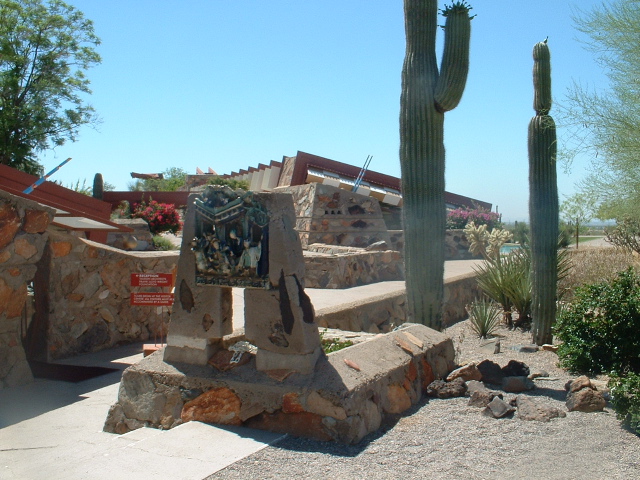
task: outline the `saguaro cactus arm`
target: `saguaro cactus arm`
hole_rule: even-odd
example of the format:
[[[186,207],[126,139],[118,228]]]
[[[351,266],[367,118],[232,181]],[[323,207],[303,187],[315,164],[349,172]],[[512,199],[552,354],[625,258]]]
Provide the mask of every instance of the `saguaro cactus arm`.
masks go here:
[[[445,28],[445,42],[440,73],[437,81],[434,99],[438,110],[442,112],[449,111],[456,107],[461,99],[467,80],[469,65],[469,55],[471,20],[469,13],[470,7],[464,2],[457,2],[443,10],[442,14],[446,17]]]

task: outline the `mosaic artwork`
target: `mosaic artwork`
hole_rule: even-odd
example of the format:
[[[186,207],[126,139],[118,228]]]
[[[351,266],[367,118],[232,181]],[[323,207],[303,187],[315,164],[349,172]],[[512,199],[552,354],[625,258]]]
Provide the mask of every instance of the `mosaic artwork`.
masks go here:
[[[268,271],[269,262],[268,247],[268,231],[269,217],[265,207],[250,191],[234,190],[227,186],[208,186],[200,198],[195,199],[196,221],[196,235],[192,242],[192,246],[196,259],[196,283],[201,284],[255,288],[269,288]]]

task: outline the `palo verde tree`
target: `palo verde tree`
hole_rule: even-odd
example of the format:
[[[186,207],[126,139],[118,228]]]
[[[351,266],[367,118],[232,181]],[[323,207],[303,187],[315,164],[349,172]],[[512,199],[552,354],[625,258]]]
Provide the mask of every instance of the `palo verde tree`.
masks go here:
[[[583,193],[576,193],[571,196],[566,198],[560,206],[560,211],[562,216],[573,229],[575,239],[576,249],[579,247],[579,242],[580,228],[594,218],[594,213],[595,207],[591,197]]]
[[[444,113],[456,107],[461,99],[465,87],[469,64],[470,23],[469,6],[464,2],[457,2],[441,11],[446,18],[444,49],[440,70],[438,68],[435,50],[438,13],[437,0],[404,0],[406,43],[406,53],[403,67],[400,120],[400,155],[403,201],[403,227],[405,238],[405,262],[408,308],[410,320],[440,330],[442,327],[443,278],[444,270],[444,246],[446,211],[444,198],[445,178],[445,152],[443,140]]]
[[[531,228],[531,273],[533,333],[533,342],[539,345],[552,342],[552,326],[555,321],[557,280],[557,250],[559,230],[559,211],[556,168],[557,146],[555,122],[549,114],[551,107],[551,72],[549,47],[546,40],[535,44],[533,51],[534,108],[537,114],[529,122],[528,137],[530,198],[529,209]]]
[[[94,109],[83,101],[82,95],[91,93],[84,71],[101,61],[94,48],[99,44],[91,21],[86,19],[81,12],[59,0],[51,0],[45,4],[42,0],[0,0],[0,163],[33,174],[43,173],[37,158],[37,152],[61,145],[67,140],[75,141],[81,125],[97,122]]]
[[[565,135],[562,152],[569,162],[578,154],[592,158],[591,173],[580,185],[582,191],[595,200],[598,206],[596,217],[602,219],[618,219],[630,218],[640,222],[640,108],[640,84],[638,80],[640,76],[640,2],[629,0],[613,0],[579,12],[574,19],[575,26],[583,35],[585,47],[593,53],[596,62],[606,74],[608,81],[608,88],[599,89],[576,82],[569,91],[560,111],[560,121],[564,127]]]

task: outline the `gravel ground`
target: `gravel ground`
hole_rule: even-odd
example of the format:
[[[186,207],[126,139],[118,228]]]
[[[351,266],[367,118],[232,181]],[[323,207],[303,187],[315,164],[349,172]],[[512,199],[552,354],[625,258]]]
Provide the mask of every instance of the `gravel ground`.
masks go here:
[[[640,479],[640,438],[621,427],[610,404],[602,413],[568,412],[566,418],[553,419],[549,422],[522,421],[515,417],[498,420],[481,416],[481,409],[467,406],[467,397],[446,400],[432,399],[418,405],[406,415],[353,446],[319,442],[300,438],[288,437],[212,475],[208,479],[352,479],[361,478],[384,479],[410,479],[417,478],[440,479],[528,479],[563,480],[583,478],[598,479]],[[537,388],[529,393],[539,401],[566,410],[564,385],[572,377],[556,366],[557,357],[553,352],[518,353],[510,349],[512,345],[530,343],[530,334],[501,329],[502,354],[486,355],[477,351],[479,341],[470,331],[466,322],[460,322],[446,331],[455,341],[460,363],[490,359],[504,366],[511,359],[522,360],[534,371],[540,369],[549,372],[548,379],[535,379]],[[514,394],[505,394],[508,401]]]

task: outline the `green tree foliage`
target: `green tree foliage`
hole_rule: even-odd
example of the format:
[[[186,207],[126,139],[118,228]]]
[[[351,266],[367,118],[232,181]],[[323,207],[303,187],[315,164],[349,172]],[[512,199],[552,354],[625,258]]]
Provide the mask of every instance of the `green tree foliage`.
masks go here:
[[[580,227],[584,225],[595,217],[595,206],[590,196],[586,195],[583,193],[577,193],[569,197],[561,204],[560,209],[561,215],[572,228],[575,237],[576,247],[577,249],[579,246],[579,239]]]
[[[596,60],[609,77],[609,90],[601,91],[576,83],[570,89],[561,113],[562,122],[567,128],[566,148],[563,154],[569,163],[578,154],[588,154],[593,160],[591,173],[581,185],[583,191],[596,200],[598,207],[597,218],[605,219],[629,217],[640,218],[640,109],[640,84],[637,80],[640,76],[640,2],[629,0],[615,0],[607,4],[602,4],[586,12],[582,12],[574,18],[577,29],[585,35],[587,48],[593,52]]]
[[[0,0],[0,163],[7,165],[32,174],[42,174],[42,168],[37,159],[38,152],[61,145],[67,140],[76,141],[80,126],[97,122],[94,109],[83,101],[82,95],[91,93],[84,71],[100,61],[100,57],[93,48],[99,44],[91,21],[86,19],[81,12],[59,0],[50,0],[47,4],[40,0]]]
[[[171,167],[162,172],[163,178],[161,179],[139,179],[128,185],[129,191],[177,191],[186,184],[187,172],[181,168],[175,167]]]

